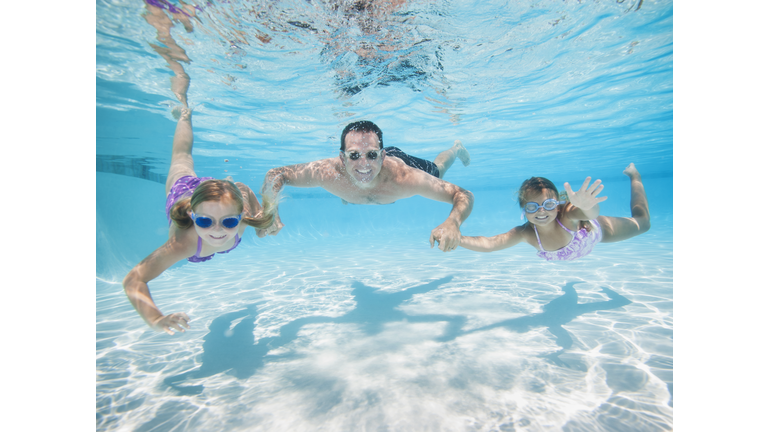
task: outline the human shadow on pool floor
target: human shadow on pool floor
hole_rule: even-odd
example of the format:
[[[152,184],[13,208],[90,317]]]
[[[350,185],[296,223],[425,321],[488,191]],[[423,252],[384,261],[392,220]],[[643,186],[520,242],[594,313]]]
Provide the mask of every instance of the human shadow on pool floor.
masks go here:
[[[203,386],[181,386],[178,384],[190,379],[196,379],[208,377],[223,372],[227,372],[239,379],[250,377],[262,363],[262,359],[266,352],[263,348],[254,344],[255,319],[258,314],[255,303],[242,310],[225,314],[213,320],[209,326],[209,332],[203,339],[201,366],[197,369],[164,379],[164,383],[174,388],[182,395],[198,394],[203,391]],[[242,320],[230,330],[231,323],[238,319]]]
[[[597,311],[613,309],[628,305],[631,301],[604,286],[601,290],[609,297],[608,301],[579,304],[574,281],[563,287],[564,294],[543,306],[543,312],[503,321],[468,331],[461,330],[466,320],[464,316],[434,314],[428,315],[410,315],[396,309],[415,295],[432,291],[453,279],[449,276],[403,291],[391,293],[378,291],[359,282],[354,282],[352,294],[357,307],[340,317],[314,316],[296,319],[282,326],[278,336],[262,338],[254,344],[255,319],[258,314],[255,303],[239,311],[226,314],[215,319],[209,327],[209,332],[204,338],[201,368],[164,379],[165,383],[183,394],[199,394],[204,386],[181,385],[188,379],[198,379],[225,372],[239,379],[249,378],[257,369],[263,366],[269,352],[294,341],[302,327],[309,324],[328,323],[356,323],[368,336],[382,332],[384,324],[395,322],[448,322],[444,332],[436,341],[449,341],[461,336],[502,327],[515,332],[522,333],[538,327],[545,327],[556,337],[556,343],[562,350],[544,357],[561,366],[579,368],[579,366],[563,362],[558,356],[574,344],[570,335],[562,326],[580,315]],[[268,356],[272,361],[291,356],[290,354]],[[230,330],[231,322],[239,318],[243,319]]]
[[[307,324],[328,323],[348,323],[357,324],[368,336],[380,333],[386,323],[407,321],[412,322],[449,322],[443,334],[438,340],[451,340],[457,336],[466,319],[455,315],[409,315],[396,309],[415,295],[431,291],[452,280],[452,275],[406,290],[392,293],[379,291],[356,281],[352,285],[356,308],[339,317],[315,316],[296,319],[282,326],[278,336],[262,338],[254,344],[255,319],[258,314],[254,305],[250,305],[245,309],[223,315],[213,320],[209,328],[209,332],[204,338],[202,359],[200,368],[167,378],[163,381],[183,395],[198,394],[203,390],[203,385],[181,385],[189,379],[200,379],[224,372],[241,379],[251,377],[258,368],[262,367],[269,352],[286,345],[295,340],[301,328]],[[230,330],[231,322],[239,318],[243,319]],[[271,355],[269,359],[277,360],[285,356]]]
[[[573,345],[573,340],[568,331],[561,327],[570,322],[578,316],[593,312],[618,308],[628,305],[631,301],[605,286],[600,289],[611,299],[607,301],[578,304],[578,295],[574,287],[577,282],[569,282],[563,288],[564,294],[543,306],[543,312],[503,321],[462,333],[462,335],[484,331],[500,327],[519,333],[523,333],[538,327],[545,327],[556,337],[556,344],[562,348],[558,352],[544,356],[559,366],[574,367],[560,360],[559,355]]]

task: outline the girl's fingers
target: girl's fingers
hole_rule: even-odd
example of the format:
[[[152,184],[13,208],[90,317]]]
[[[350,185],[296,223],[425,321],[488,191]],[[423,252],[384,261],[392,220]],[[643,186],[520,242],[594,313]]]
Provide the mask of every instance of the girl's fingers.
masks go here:
[[[567,181],[564,185],[566,192],[569,196],[573,194],[573,191],[569,183]]]
[[[588,187],[591,180],[591,178],[589,175],[585,180],[580,190],[583,191],[587,190]]]
[[[173,322],[173,323],[175,327],[178,331],[184,332],[184,330],[181,326],[188,328],[189,328],[186,317],[179,315]]]
[[[602,184],[597,188],[596,188],[593,194],[593,195],[597,195],[603,190],[604,186]]]

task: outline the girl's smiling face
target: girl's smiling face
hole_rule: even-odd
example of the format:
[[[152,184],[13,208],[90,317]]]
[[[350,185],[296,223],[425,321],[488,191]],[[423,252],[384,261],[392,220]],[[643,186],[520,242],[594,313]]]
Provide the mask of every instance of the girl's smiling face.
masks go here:
[[[239,224],[232,228],[227,228],[222,225],[221,221],[228,217],[236,217],[240,215],[237,204],[233,200],[226,199],[218,201],[205,201],[199,204],[194,211],[195,215],[199,217],[207,217],[212,219],[213,223],[210,227],[202,228],[195,224],[193,225],[199,237],[211,246],[216,247],[222,246],[228,241],[235,236],[240,226]]]
[[[533,224],[540,226],[544,226],[554,222],[557,217],[559,206],[552,210],[547,210],[540,206],[537,211],[533,213],[529,213],[522,209],[528,221]],[[526,195],[526,202],[534,202],[541,206],[546,199],[558,199],[557,193],[550,189],[544,189],[540,192],[533,192]]]

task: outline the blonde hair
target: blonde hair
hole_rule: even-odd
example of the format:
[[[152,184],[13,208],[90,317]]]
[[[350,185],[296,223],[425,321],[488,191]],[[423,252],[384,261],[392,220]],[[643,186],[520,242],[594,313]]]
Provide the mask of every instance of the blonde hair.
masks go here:
[[[187,214],[203,202],[212,201],[218,202],[228,199],[235,203],[239,214],[243,212],[244,204],[241,192],[231,180],[220,180],[212,179],[201,182],[190,196],[179,199],[172,207],[170,211],[171,220],[181,229],[186,229],[192,227],[193,221]],[[261,212],[253,217],[242,217],[242,222],[256,229],[265,229],[273,224],[277,207],[275,200],[266,196],[262,196],[263,208]]]

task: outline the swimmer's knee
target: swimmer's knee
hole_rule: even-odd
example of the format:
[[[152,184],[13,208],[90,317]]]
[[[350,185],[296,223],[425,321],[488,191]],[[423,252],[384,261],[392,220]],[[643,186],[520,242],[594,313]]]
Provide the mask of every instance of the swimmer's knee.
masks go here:
[[[649,218],[641,217],[634,217],[630,219],[636,227],[636,233],[632,234],[632,236],[639,235],[649,231],[650,227],[650,222]]]
[[[639,226],[639,233],[642,234],[650,230],[651,225],[650,220],[649,218],[644,218],[642,219],[637,221]]]
[[[442,164],[436,163],[435,163],[438,173],[438,178],[442,180],[447,170]]]

